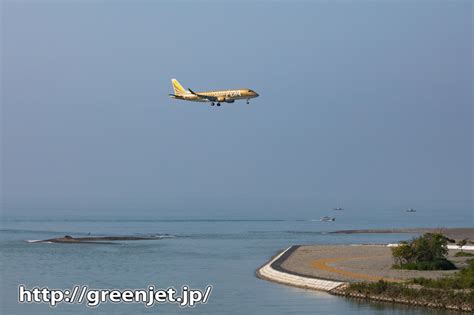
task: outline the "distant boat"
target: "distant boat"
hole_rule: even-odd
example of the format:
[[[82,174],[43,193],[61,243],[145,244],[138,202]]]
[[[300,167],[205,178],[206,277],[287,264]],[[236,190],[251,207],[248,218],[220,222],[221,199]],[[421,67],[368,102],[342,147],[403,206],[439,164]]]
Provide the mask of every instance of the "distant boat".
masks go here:
[[[333,208],[334,211],[341,211],[345,209],[343,208],[339,207],[337,208]]]
[[[322,222],[326,222],[335,221],[335,219],[333,216],[332,218],[328,216],[325,216],[321,218],[320,221]]]
[[[408,209],[407,208],[406,212],[416,212],[416,210],[412,208]]]

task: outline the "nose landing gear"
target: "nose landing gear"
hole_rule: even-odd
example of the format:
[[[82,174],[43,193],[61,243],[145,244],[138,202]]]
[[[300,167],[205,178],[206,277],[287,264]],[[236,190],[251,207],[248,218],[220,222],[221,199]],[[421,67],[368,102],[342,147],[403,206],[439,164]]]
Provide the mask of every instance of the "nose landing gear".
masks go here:
[[[246,103],[249,104],[249,100],[248,98]]]

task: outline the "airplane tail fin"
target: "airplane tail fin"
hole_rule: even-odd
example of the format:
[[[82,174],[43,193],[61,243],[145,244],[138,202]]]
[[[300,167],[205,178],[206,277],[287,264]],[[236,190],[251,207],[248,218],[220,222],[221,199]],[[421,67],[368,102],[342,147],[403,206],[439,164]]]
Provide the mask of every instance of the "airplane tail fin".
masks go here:
[[[175,79],[172,79],[172,84],[175,95],[180,95],[184,94],[189,93],[189,92],[185,90],[181,84]]]

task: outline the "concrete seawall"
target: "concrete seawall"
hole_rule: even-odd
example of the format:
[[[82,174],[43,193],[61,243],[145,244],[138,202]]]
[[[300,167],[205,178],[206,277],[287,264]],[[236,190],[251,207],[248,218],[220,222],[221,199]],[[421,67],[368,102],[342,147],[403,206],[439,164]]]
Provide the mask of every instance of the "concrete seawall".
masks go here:
[[[300,274],[284,269],[281,265],[285,260],[288,257],[300,246],[292,246],[287,249],[276,256],[274,258],[257,270],[256,274],[259,278],[283,284],[303,288],[324,291],[328,292],[347,283],[346,282],[342,282],[308,276]]]

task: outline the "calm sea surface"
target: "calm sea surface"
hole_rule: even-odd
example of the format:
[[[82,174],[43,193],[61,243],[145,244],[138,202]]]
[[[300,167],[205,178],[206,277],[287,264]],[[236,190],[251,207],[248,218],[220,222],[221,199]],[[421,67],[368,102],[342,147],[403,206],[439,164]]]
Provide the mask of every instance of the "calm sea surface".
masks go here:
[[[81,314],[92,313],[115,314],[148,314],[155,313],[168,314],[189,312],[203,314],[419,314],[448,313],[419,308],[371,303],[363,303],[323,293],[293,288],[257,279],[254,275],[256,269],[277,252],[293,244],[332,244],[393,242],[410,238],[408,234],[357,235],[325,234],[329,230],[368,228],[464,226],[473,226],[471,211],[461,210],[439,211],[419,211],[415,213],[380,211],[375,216],[353,211],[327,212],[337,217],[335,222],[312,221],[320,216],[298,220],[235,220],[201,219],[196,220],[166,219],[151,216],[127,217],[97,216],[3,217],[0,232],[0,253],[1,279],[0,290],[1,314]],[[161,288],[172,286],[179,288],[186,283],[190,287],[203,289],[209,283],[215,287],[207,304],[183,309],[173,304],[157,305],[147,308],[140,304],[104,304],[92,309],[84,305],[68,305],[63,303],[53,308],[40,304],[17,304],[18,284],[23,284],[30,288],[35,286],[68,289],[76,285],[87,285],[91,288],[145,288],[151,284]],[[30,243],[25,241],[58,237],[66,235],[83,236],[90,235],[163,235],[160,240],[119,242],[115,245],[62,244]]]

